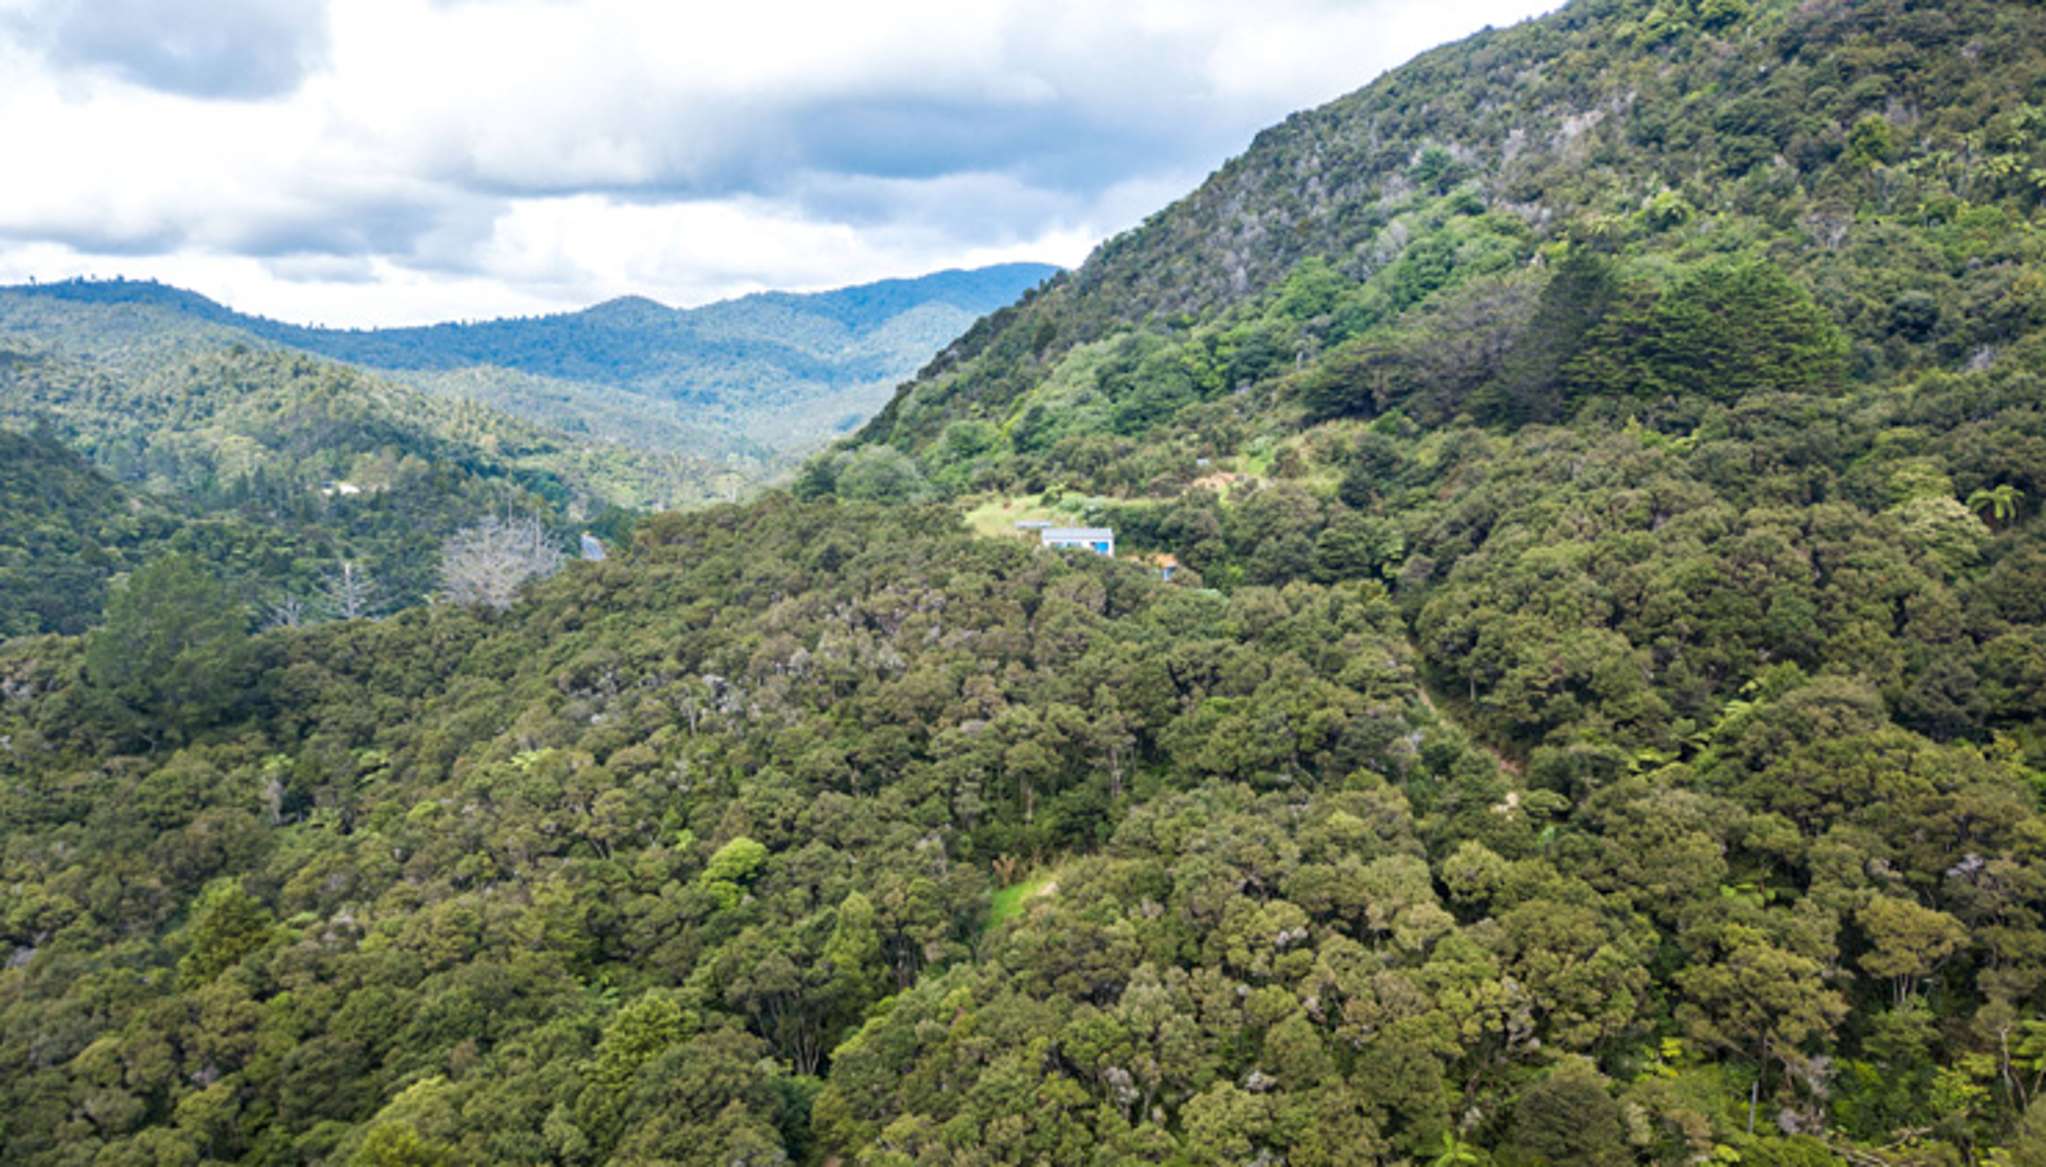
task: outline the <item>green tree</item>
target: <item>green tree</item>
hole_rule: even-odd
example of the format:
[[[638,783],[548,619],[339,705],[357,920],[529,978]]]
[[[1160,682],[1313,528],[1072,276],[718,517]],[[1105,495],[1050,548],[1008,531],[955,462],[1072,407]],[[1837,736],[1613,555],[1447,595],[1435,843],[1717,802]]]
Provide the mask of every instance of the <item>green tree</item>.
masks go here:
[[[722,906],[729,908],[737,905],[741,898],[743,885],[751,881],[765,862],[768,853],[765,845],[745,836],[734,836],[714,852],[699,877],[699,882]]]
[[[255,660],[243,608],[191,558],[171,553],[155,559],[131,576],[109,601],[106,624],[87,639],[85,670],[100,708],[120,731],[152,742],[181,739],[216,722],[249,699]]]
[[[2046,1167],[2046,1097],[2032,1102],[2024,1111],[2011,1137],[2002,1149],[2002,1158],[1998,1161],[2011,1167]]]
[[[1732,402],[1757,391],[1810,391],[1831,388],[1844,378],[1848,346],[1845,336],[1809,293],[1771,262],[1756,257],[1712,260],[1688,270],[1666,291],[1645,305],[1607,312],[1563,374],[1578,395],[1656,397],[1667,395],[1699,401]]]
[[[1869,114],[1856,121],[1848,135],[1848,157],[1864,167],[1892,162],[1896,152],[1893,127],[1888,119],[1878,114]]]
[[[855,1022],[866,1006],[881,995],[887,982],[887,972],[875,908],[871,900],[859,891],[849,892],[838,908],[832,934],[823,951],[823,957],[832,970],[832,994],[839,999],[843,1023]]]
[[[1572,247],[1558,264],[1538,298],[1534,315],[1512,349],[1501,376],[1477,395],[1473,405],[1480,419],[1515,426],[1561,420],[1568,404],[1565,393],[1565,369],[1580,355],[1590,335],[1616,303],[1621,290],[1611,261],[1585,245]]]
[[[582,1069],[586,1084],[575,1102],[573,1124],[564,1116],[556,1118],[556,1141],[610,1147],[620,1134],[620,1119],[631,1098],[640,1069],[680,1040],[695,1026],[696,1018],[683,1010],[671,992],[651,991],[621,1007],[605,1026],[592,1061]]]
[[[1858,918],[1873,947],[1859,959],[1863,969],[1872,975],[1890,980],[1895,1004],[1901,1005],[1917,992],[1921,980],[1931,974],[1947,957],[1967,944],[1967,930],[1953,916],[1895,896],[1877,895],[1861,911]]]
[[[408,1122],[384,1122],[372,1128],[350,1160],[351,1167],[447,1167],[457,1161],[446,1145],[424,1137]]]
[[[2010,483],[2001,483],[1992,488],[1981,488],[1970,493],[1967,502],[1969,509],[1993,519],[1999,525],[2006,524],[2016,515],[2024,494]]]
[[[240,879],[224,878],[208,885],[192,906],[185,936],[187,952],[179,962],[179,977],[187,985],[207,982],[266,944],[273,934],[271,915],[266,908],[243,888]]]
[[[1511,1140],[1516,1148],[1539,1161],[1588,1165],[1592,1167],[1617,1167],[1634,1161],[1623,1135],[1620,1107],[1610,1094],[1606,1080],[1586,1059],[1569,1057],[1523,1094],[1514,1107]]]
[[[1750,1091],[1747,1125],[1752,1134],[1762,1087],[1772,1062],[1797,1052],[1806,1041],[1827,1035],[1848,1010],[1846,1001],[1822,981],[1822,967],[1817,961],[1773,944],[1760,930],[1742,924],[1727,925],[1718,957],[1697,964],[1678,974],[1677,981],[1689,1000],[1679,1009],[1696,1039],[1753,1057],[1756,1075]]]
[[[837,473],[834,488],[840,497],[855,501],[906,502],[922,497],[927,489],[922,473],[908,455],[887,446],[870,446],[854,452]]]

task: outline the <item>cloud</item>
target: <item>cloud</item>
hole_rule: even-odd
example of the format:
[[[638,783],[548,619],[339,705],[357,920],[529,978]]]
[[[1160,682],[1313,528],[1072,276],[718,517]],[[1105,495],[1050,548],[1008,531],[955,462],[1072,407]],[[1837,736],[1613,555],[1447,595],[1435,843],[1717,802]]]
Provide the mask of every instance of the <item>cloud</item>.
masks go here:
[[[271,259],[263,265],[269,274],[279,280],[302,284],[334,284],[367,285],[376,282],[378,272],[375,263],[367,257],[350,257],[316,254],[293,254]]]
[[[0,185],[0,272],[58,278],[84,269],[210,281],[196,286],[248,310],[368,323],[569,307],[631,291],[682,304],[763,287],[821,287],[1010,257],[1076,263],[1094,244],[1182,194],[1269,123],[1348,91],[1431,44],[1545,9],[1555,0],[1156,0],[880,0],[866,5],[764,0],[729,6],[602,0],[86,0],[0,0],[0,148],[19,180]]]
[[[452,181],[514,194],[560,194],[590,188],[647,190],[686,196],[772,193],[791,173],[820,169],[892,179],[997,169],[1067,188],[1102,190],[1141,168],[1235,147],[1274,117],[1345,92],[1396,60],[1402,41],[1426,48],[1428,37],[1386,36],[1379,13],[1420,7],[1419,0],[1385,0],[1336,10],[1311,0],[1275,0],[1255,13],[1233,3],[1103,5],[1071,0],[988,0],[970,7],[902,0],[877,7],[766,2],[724,6],[519,2],[448,5],[419,0],[359,0],[335,11],[336,75],[397,78],[347,101],[365,132],[415,150],[417,164]],[[1316,26],[1341,25],[1338,47],[1313,44],[1306,69],[1277,50],[1312,44]],[[1235,61],[1234,46],[1261,37],[1269,41],[1256,70]],[[1256,30],[1267,21],[1301,27],[1293,39],[1274,41]],[[485,71],[450,70],[452,58],[490,61]],[[1535,7],[1527,0],[1486,0],[1483,10]]]
[[[322,0],[49,0],[28,7],[23,23],[31,43],[38,43],[56,66],[104,69],[134,83],[166,92],[209,98],[265,98],[290,93],[324,55],[326,23]]]

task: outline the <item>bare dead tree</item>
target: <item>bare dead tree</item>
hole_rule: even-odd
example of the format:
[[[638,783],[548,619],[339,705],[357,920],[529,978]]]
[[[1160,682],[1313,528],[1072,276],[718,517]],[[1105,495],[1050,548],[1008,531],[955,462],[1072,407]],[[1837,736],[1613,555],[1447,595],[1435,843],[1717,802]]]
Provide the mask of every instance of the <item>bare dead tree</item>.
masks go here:
[[[265,628],[298,628],[306,622],[310,614],[304,601],[299,596],[287,594],[268,608],[264,624]]]
[[[327,580],[325,598],[328,607],[338,619],[348,620],[369,616],[376,589],[375,582],[352,561],[343,561]]]
[[[491,517],[454,535],[444,544],[440,576],[443,593],[450,602],[501,611],[511,608],[519,588],[528,581],[549,576],[562,566],[563,554],[550,544],[538,519]]]

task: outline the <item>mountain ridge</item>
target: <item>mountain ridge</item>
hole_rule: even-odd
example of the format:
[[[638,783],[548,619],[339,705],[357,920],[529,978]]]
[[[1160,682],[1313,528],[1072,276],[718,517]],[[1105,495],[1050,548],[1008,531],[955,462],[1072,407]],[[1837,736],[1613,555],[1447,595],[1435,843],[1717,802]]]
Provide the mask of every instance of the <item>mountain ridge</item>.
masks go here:
[[[1867,304],[1868,286],[1853,286],[1856,247],[1880,246],[1897,228],[1852,211],[1879,178],[1892,216],[1908,211],[1921,190],[1951,203],[1958,193],[2037,207],[2038,134],[2015,127],[2038,102],[2010,61],[2030,25],[2024,5],[1892,11],[1889,5],[1579,1],[1543,17],[1432,50],[1356,91],[1266,129],[1197,188],[1115,238],[1031,299],[981,321],[863,427],[861,440],[920,448],[935,435],[936,418],[919,418],[918,391],[940,405],[959,381],[974,380],[985,405],[999,409],[1072,348],[1124,328],[1169,332],[1174,318],[1228,312],[1275,288],[1301,259],[1314,257],[1349,281],[1362,281],[1406,252],[1416,196],[1464,190],[1482,213],[1519,221],[1529,242],[1551,245],[1588,229],[1603,233],[1602,248],[1642,242],[1662,251],[1711,248],[1702,233],[1724,223],[1728,247],[1763,243],[1809,278],[1836,316],[1879,324],[1891,306]],[[1798,187],[1808,213],[1785,231],[1747,208],[1791,202],[1784,185]],[[1589,30],[1601,30],[1630,55],[1623,63],[1582,43]],[[1896,42],[1880,49],[1863,45],[1872,29],[1898,30]],[[1673,132],[1673,110],[1712,108]]]
[[[689,480],[632,491],[628,506],[718,497],[771,480],[879,405],[893,387],[982,312],[1013,298],[1055,268],[1013,263],[805,294],[761,293],[691,309],[671,309],[643,297],[622,297],[572,313],[397,329],[345,330],[308,328],[239,313],[196,293],[151,281],[64,281],[0,289],[0,337],[10,333],[137,379],[211,350],[236,346],[271,347],[341,361],[435,396],[460,398],[536,424],[702,467]]]
[[[288,321],[238,310],[201,292],[152,278],[82,276],[0,285],[0,293],[21,293],[88,302],[120,302],[153,304],[219,320],[253,322],[272,327],[334,333],[407,332],[569,318],[624,305],[641,305],[667,314],[686,315],[757,300],[842,306],[876,299],[908,307],[936,299],[954,303],[978,298],[978,287],[992,286],[1001,291],[1019,279],[1045,279],[1064,269],[1052,264],[1016,261],[971,268],[942,268],[914,277],[894,277],[809,291],[767,290],[743,293],[684,307],[670,305],[643,293],[623,293],[574,309],[473,320],[452,320],[410,325],[332,326]]]
[[[762,305],[802,312],[812,311],[859,331],[882,326],[893,315],[929,304],[945,304],[979,316],[990,300],[998,305],[1059,270],[1047,264],[1009,263],[974,269],[945,269],[919,276],[805,293],[773,291],[751,293],[687,308],[674,308],[642,295],[621,295],[581,309],[533,315],[403,326],[343,328],[298,324],[241,312],[194,291],[153,280],[62,280],[0,287],[0,297],[40,298],[80,303],[144,305],[244,331],[262,338],[326,356],[387,370],[459,368],[477,364],[495,364],[530,372],[551,371],[517,360],[494,359],[493,336],[627,319],[635,326],[657,325],[672,333],[694,334]],[[407,341],[439,342],[418,353],[407,352]]]

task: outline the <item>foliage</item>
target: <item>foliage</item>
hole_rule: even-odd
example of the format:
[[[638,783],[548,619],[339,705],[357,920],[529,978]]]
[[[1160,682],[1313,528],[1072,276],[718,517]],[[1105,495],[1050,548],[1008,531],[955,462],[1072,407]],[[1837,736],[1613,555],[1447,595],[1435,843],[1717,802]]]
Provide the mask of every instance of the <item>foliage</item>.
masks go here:
[[[9,387],[27,396],[0,398],[39,425],[31,437],[0,433],[8,458],[0,476],[0,507],[12,545],[0,560],[0,586],[22,599],[0,628],[10,634],[81,630],[97,620],[108,580],[166,550],[203,560],[249,609],[368,614],[419,601],[435,587],[441,538],[494,512],[543,513],[560,525],[579,512],[597,529],[617,528],[619,516],[569,478],[538,467],[561,452],[513,421],[470,410],[441,408],[402,390],[308,358],[243,351],[195,357],[139,383],[44,354],[15,362]],[[89,469],[61,445],[82,447],[98,463]]]
[[[1057,270],[1041,264],[1007,264],[807,294],[762,293],[682,311],[632,296],[565,314],[413,327],[346,329],[301,326],[237,313],[194,293],[148,281],[68,281],[0,289],[0,331],[96,350],[111,337],[214,349],[237,343],[298,351],[397,377],[442,399],[474,403],[551,430],[559,441],[583,440],[595,456],[625,461],[651,452],[657,473],[643,485],[650,500],[668,504],[720,496],[728,485],[718,467],[745,466],[749,482],[781,469],[787,456],[813,448],[877,406],[880,398],[983,314],[1010,303]]]
[[[2046,520],[2046,301],[2037,297],[2036,93],[2046,72],[2038,5],[1582,0],[1553,16],[1457,45],[1268,133],[1198,192],[941,356],[854,444],[810,464],[794,496],[645,519],[605,562],[572,564],[494,617],[449,604],[255,635],[233,704],[159,707],[143,735],[108,723],[92,638],[24,637],[0,653],[0,1122],[21,1161],[1612,1163],[2035,1162],[2046,1060]],[[1109,522],[1123,547],[1177,556],[1173,582],[1134,562],[1044,554],[1008,527],[1026,512]]]
[[[247,636],[247,616],[220,585],[184,555],[169,554],[154,559],[130,577],[109,601],[106,624],[88,637],[83,660],[88,699],[121,731],[150,737],[167,727],[182,733],[210,725],[243,700],[254,664]]]
[[[1576,394],[1733,402],[1756,392],[1827,390],[1844,373],[1847,344],[1843,335],[1806,292],[1769,262],[1718,260],[1688,270],[1674,286],[1642,306],[1625,305],[1601,315],[1598,325],[1582,337],[1582,353],[1564,367],[1562,377]]]

